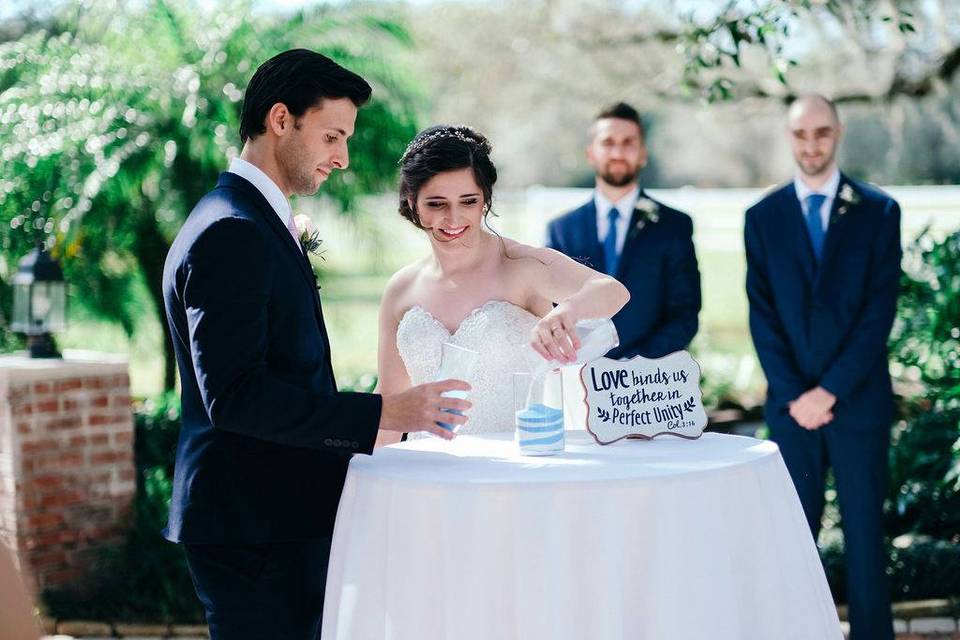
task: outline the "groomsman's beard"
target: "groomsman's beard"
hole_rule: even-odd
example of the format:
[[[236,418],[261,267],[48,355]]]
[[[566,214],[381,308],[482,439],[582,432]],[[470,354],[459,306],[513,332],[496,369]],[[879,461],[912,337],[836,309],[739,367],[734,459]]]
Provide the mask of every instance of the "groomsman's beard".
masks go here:
[[[612,187],[618,188],[626,186],[637,180],[637,173],[624,172],[621,174],[616,174],[609,172],[598,173],[599,177],[603,182]]]

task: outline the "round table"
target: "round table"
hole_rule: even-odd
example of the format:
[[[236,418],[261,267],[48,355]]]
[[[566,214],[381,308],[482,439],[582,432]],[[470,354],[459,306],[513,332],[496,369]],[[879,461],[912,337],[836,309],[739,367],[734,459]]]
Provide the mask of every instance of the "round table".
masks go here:
[[[570,431],[565,453],[552,457],[520,457],[511,434],[460,436],[450,443],[435,438],[407,442],[353,458],[342,495],[332,547],[324,611],[323,640],[525,640],[648,639],[654,640],[839,639],[844,637],[819,558],[796,493],[775,443],[749,438],[708,433],[695,442],[668,437],[598,446],[586,432]]]

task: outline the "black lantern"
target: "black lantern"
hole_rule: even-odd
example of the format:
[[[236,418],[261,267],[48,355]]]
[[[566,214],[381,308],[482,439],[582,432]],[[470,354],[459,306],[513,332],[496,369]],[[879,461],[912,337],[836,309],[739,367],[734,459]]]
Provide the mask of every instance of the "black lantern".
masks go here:
[[[11,327],[13,331],[25,334],[30,355],[34,358],[61,358],[50,333],[66,329],[66,286],[61,267],[44,249],[42,244],[38,243],[37,248],[21,260],[12,282],[14,295]]]

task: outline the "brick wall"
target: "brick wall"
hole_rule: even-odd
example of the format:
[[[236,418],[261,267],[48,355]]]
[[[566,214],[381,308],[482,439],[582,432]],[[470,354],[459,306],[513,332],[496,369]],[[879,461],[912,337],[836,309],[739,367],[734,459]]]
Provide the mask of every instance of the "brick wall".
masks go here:
[[[0,541],[15,550],[30,585],[38,593],[47,588],[81,584],[95,569],[94,562],[103,548],[120,543],[129,520],[136,485],[133,458],[133,423],[126,361],[94,354],[72,355],[68,352],[63,360],[40,361],[16,357],[0,357]]]

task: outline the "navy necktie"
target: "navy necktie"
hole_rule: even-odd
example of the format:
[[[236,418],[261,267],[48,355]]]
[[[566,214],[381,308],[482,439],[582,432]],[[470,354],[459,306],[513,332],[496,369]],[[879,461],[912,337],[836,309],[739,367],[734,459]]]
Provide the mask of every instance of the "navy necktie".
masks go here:
[[[620,213],[616,207],[612,207],[608,213],[608,230],[603,244],[606,273],[612,276],[616,274],[619,258],[617,250],[617,221],[620,217]]]
[[[825,195],[813,193],[806,198],[807,207],[806,216],[806,222],[811,242],[817,261],[821,259],[825,235],[821,213],[822,206],[826,199]]]

